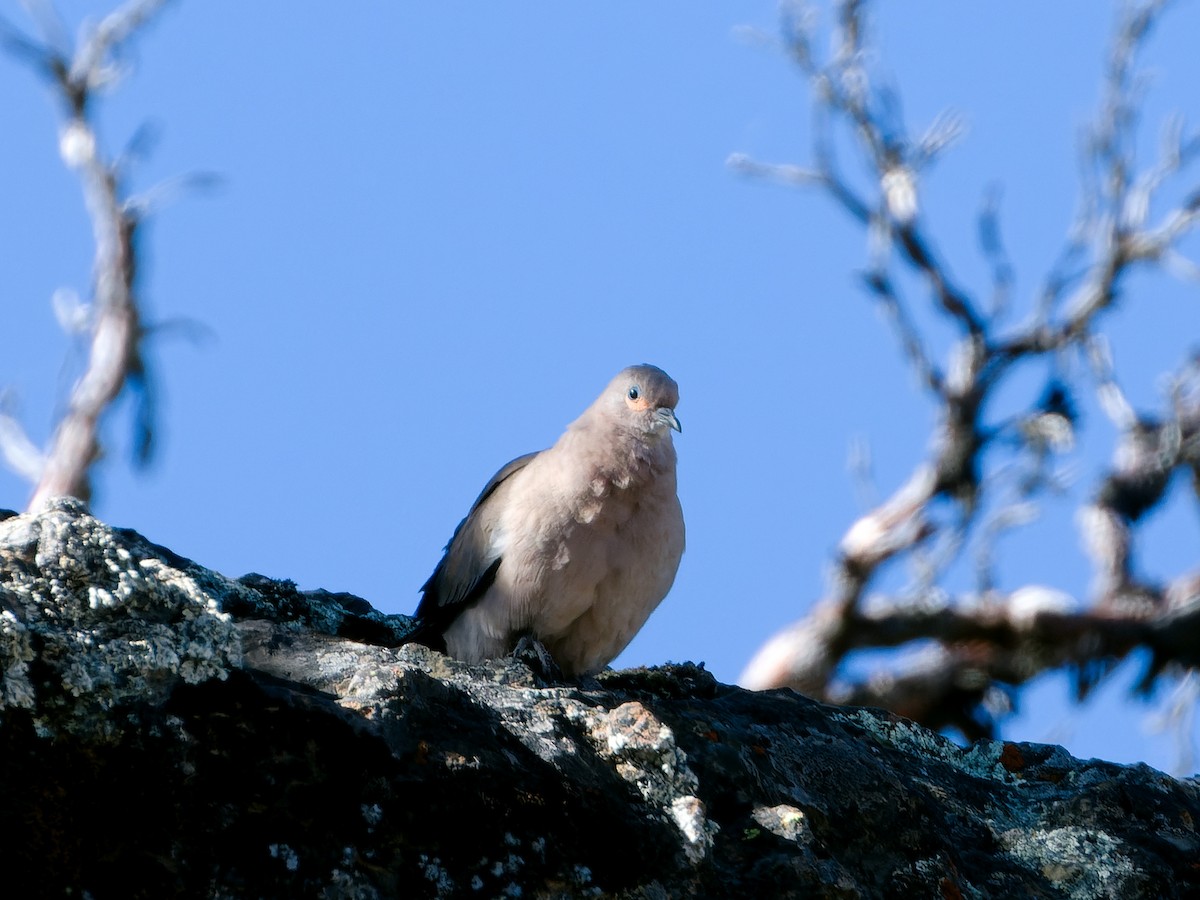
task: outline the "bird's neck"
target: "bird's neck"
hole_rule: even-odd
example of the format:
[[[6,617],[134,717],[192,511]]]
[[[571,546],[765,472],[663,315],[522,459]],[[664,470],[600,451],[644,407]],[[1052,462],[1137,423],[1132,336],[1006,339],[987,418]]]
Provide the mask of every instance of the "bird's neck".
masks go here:
[[[610,432],[604,440],[597,440],[588,424],[576,422],[560,439],[564,450],[571,456],[583,462],[582,470],[588,473],[588,481],[599,479],[621,488],[638,486],[666,476],[674,477],[676,455],[669,431],[649,434],[624,431]]]

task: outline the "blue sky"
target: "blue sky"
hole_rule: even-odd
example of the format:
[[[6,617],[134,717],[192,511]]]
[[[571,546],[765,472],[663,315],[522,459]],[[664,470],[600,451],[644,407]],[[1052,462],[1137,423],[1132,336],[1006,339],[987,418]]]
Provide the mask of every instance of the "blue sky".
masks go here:
[[[150,319],[167,324],[149,350],[161,396],[159,457],[147,473],[130,472],[128,408],[109,421],[110,454],[99,475],[95,512],[232,577],[251,571],[361,595],[386,612],[409,612],[450,533],[488,477],[510,457],[549,445],[622,366],[652,361],[681,384],[680,486],[689,544],[674,590],[617,664],[696,660],[731,682],[764,639],[802,614],[821,593],[832,549],[863,506],[846,464],[852,440],[870,443],[880,492],[890,493],[923,457],[934,409],[920,396],[889,332],[854,281],[865,260],[865,236],[823,197],[737,176],[724,163],[733,151],[776,163],[809,161],[808,87],[778,48],[776,3],[700,4],[232,3],[175,3],[135,47],[133,76],[101,108],[102,137],[115,150],[145,121],[157,126],[158,144],[133,179],[140,190],[193,171],[218,173],[220,189],[183,197],[157,214],[146,237],[143,294]],[[966,4],[929,0],[918,7],[879,6],[880,70],[899,88],[912,132],[949,107],[963,113],[970,132],[924,182],[922,199],[940,249],[959,281],[982,294],[990,282],[975,240],[978,207],[991,184],[1003,186],[1003,233],[1017,271],[1015,303],[1023,311],[1061,246],[1077,197],[1078,137],[1096,104],[1111,10],[1088,0]],[[0,58],[0,307],[5,310],[0,376],[37,441],[47,437],[82,352],[57,330],[49,298],[61,286],[87,293],[92,243],[77,184],[55,154],[56,113],[49,90],[11,57]],[[1123,702],[1131,668],[1084,707],[1071,706],[1065,678],[1039,680],[1006,737],[1064,743],[1074,754],[1172,766],[1174,745],[1145,731],[1153,706]],[[1157,406],[1160,374],[1192,348],[1200,321],[1196,285],[1136,277],[1109,329],[1126,390],[1142,408]],[[1085,596],[1089,577],[1067,500],[1001,548],[1002,587],[1037,581]],[[1150,42],[1146,149],[1171,109],[1198,121],[1200,63],[1191,46],[1200,15],[1194,3],[1175,10]],[[1144,569],[1166,578],[1197,564],[1197,506],[1179,497],[1149,523]],[[1112,429],[1093,408],[1074,497],[1085,496],[1111,445]],[[0,506],[23,506],[28,487],[0,472]],[[60,3],[72,24],[106,4]],[[11,22],[29,23],[18,3],[3,0],[0,10]]]

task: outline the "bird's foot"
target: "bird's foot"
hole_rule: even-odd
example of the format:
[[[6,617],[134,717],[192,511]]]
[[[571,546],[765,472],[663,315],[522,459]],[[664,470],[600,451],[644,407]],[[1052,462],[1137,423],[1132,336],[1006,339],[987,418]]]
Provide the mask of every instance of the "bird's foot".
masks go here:
[[[564,679],[563,672],[558,664],[544,645],[531,635],[525,634],[520,637],[512,652],[513,658],[527,665],[532,671],[536,679],[546,684],[561,683]]]

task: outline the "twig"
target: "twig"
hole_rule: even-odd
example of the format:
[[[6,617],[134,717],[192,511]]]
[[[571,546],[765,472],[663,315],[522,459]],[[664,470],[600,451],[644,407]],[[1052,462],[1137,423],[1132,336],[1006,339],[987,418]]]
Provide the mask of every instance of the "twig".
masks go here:
[[[5,28],[6,43],[52,79],[64,104],[65,117],[59,138],[59,151],[65,164],[79,175],[96,245],[93,266],[92,326],[90,348],[85,370],[74,386],[41,465],[28,508],[38,509],[51,497],[63,495],[91,499],[90,467],[100,454],[99,429],[103,415],[118,396],[130,386],[139,394],[138,437],[139,455],[148,455],[152,430],[151,400],[141,345],[144,332],[135,289],[138,272],[136,245],[142,219],[138,207],[127,200],[121,183],[119,163],[109,162],[102,153],[90,115],[94,91],[112,84],[118,73],[116,56],[165,4],[165,0],[132,0],[100,20],[72,53],[59,47],[63,30],[48,4],[35,4],[35,14],[48,33],[42,45]],[[20,445],[20,439],[10,432],[6,437],[9,447]]]
[[[1167,266],[1200,274],[1176,249],[1200,220],[1200,187],[1183,193],[1183,200],[1151,226],[1150,210],[1163,186],[1200,152],[1200,137],[1186,137],[1179,121],[1168,123],[1157,163],[1140,173],[1134,151],[1143,86],[1135,58],[1166,3],[1161,0],[1128,3],[1117,21],[1099,114],[1085,145],[1081,200],[1060,255],[1032,303],[1030,320],[999,333],[1015,276],[999,236],[998,192],[990,193],[980,216],[980,243],[991,268],[992,300],[986,320],[933,252],[920,215],[920,175],[962,128],[936,125],[914,149],[904,135],[895,94],[873,89],[866,61],[865,0],[836,2],[837,28],[829,61],[817,54],[816,18],[807,7],[787,21],[791,56],[809,78],[814,98],[813,166],[767,166],[738,157],[739,170],[821,189],[869,233],[870,263],[864,283],[887,313],[907,362],[941,406],[931,452],[899,491],[854,522],[840,542],[829,591],[807,617],[769,640],[747,667],[742,681],[753,687],[789,685],[824,700],[882,705],[973,736],[991,731],[1004,694],[1040,672],[1065,667],[1074,671],[1081,694],[1138,646],[1150,649],[1155,661],[1145,676],[1149,684],[1168,666],[1200,666],[1200,590],[1196,576],[1182,576],[1165,586],[1136,575],[1134,534],[1144,514],[1165,500],[1175,471],[1188,470],[1200,485],[1200,362],[1189,367],[1172,382],[1169,411],[1156,417],[1137,413],[1121,391],[1100,325],[1115,305],[1132,266]],[[1004,593],[991,558],[999,534],[1035,516],[1039,498],[1062,491],[1050,470],[1051,458],[1073,447],[1077,425],[1069,362],[1086,359],[1101,403],[1121,434],[1111,467],[1080,511],[1079,521],[1096,574],[1090,611],[1074,598],[1038,585]],[[925,280],[933,307],[959,326],[959,336],[944,364],[937,361],[889,270],[894,259]],[[938,585],[952,562],[967,549],[984,505],[1002,480],[982,481],[982,472],[1001,473],[1014,492],[1002,506],[991,501],[976,538],[979,595],[951,597]],[[909,669],[850,684],[841,675],[845,659],[859,649],[931,642]],[[1003,427],[984,425],[981,412],[1015,372],[1030,373],[1032,363],[1044,369],[1041,396]],[[876,180],[870,195],[851,186],[838,171],[833,130],[841,124],[853,136]],[[868,597],[881,566],[904,555],[918,564],[919,577],[907,600]],[[949,504],[952,525],[938,527],[934,510]]]

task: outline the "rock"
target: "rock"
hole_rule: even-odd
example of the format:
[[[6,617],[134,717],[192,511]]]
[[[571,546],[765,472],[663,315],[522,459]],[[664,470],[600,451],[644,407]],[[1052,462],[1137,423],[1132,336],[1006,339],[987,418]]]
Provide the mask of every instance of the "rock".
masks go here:
[[[605,673],[581,683],[545,686],[515,660],[470,666],[403,641],[411,620],[379,613],[353,595],[309,592],[255,575],[232,581],[127,531],[106,526],[67,500],[38,515],[0,520],[0,818],[6,832],[0,851],[6,896],[166,897],[618,896],[635,897],[1186,897],[1200,893],[1200,793],[1195,779],[1176,780],[1147,767],[1076,760],[1058,747],[998,742],[959,746],[906,720],[876,710],[828,708],[791,692],[752,693],[717,682],[693,663]]]

